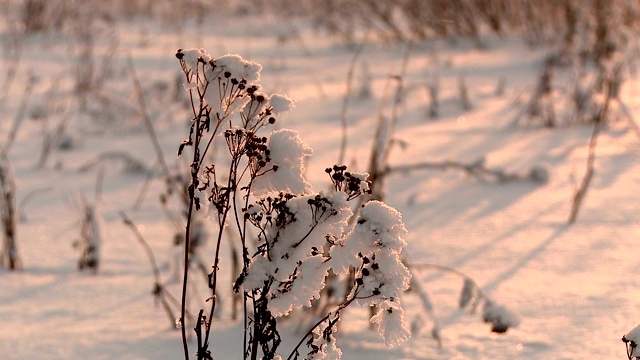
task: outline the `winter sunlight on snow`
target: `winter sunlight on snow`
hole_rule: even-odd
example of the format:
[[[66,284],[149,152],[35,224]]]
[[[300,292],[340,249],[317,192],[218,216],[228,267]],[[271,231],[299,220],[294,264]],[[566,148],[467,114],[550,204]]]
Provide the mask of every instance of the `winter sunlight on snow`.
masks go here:
[[[0,0],[0,360],[43,359],[578,359],[640,359],[640,278],[633,276],[639,267],[640,161],[639,3],[620,0],[506,0],[470,1],[302,0],[178,0]]]

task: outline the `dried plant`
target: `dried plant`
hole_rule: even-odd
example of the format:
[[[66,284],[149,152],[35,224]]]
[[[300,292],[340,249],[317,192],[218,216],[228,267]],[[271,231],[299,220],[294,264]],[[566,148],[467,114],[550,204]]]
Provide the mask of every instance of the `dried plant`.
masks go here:
[[[2,225],[3,237],[3,245],[0,254],[0,266],[6,266],[11,270],[22,269],[22,262],[20,258],[17,244],[16,207],[16,189],[11,166],[4,150],[0,146],[0,220]]]
[[[389,346],[399,344],[409,336],[398,294],[409,286],[409,274],[399,258],[406,232],[398,212],[380,202],[367,202],[352,225],[348,221],[353,215],[349,202],[370,191],[366,175],[347,171],[346,166],[336,165],[326,170],[335,188],[329,194],[313,192],[304,178],[304,159],[311,152],[295,131],[284,129],[261,135],[283,113],[293,107],[293,101],[284,95],[262,93],[258,84],[261,66],[234,55],[213,58],[200,48],[177,52],[192,107],[192,120],[188,136],[179,147],[178,155],[190,154],[190,181],[185,195],[189,203],[185,239],[181,323],[185,359],[189,358],[185,321],[191,240],[193,236],[194,213],[206,205],[218,230],[214,238],[213,271],[209,274],[210,308],[200,310],[195,326],[198,359],[213,359],[209,343],[215,310],[219,300],[220,245],[230,228],[234,234],[243,261],[232,286],[243,298],[244,335],[242,345],[245,359],[273,359],[277,357],[281,340],[278,328],[279,319],[298,308],[309,306],[320,294],[330,270],[338,274],[347,273],[351,267],[356,269],[350,294],[316,321],[289,354],[288,359],[300,358],[303,345],[307,345],[307,358],[340,358],[334,335],[343,310],[355,302],[378,306],[379,310],[372,319]],[[207,165],[206,156],[216,140],[227,150],[227,160]]]

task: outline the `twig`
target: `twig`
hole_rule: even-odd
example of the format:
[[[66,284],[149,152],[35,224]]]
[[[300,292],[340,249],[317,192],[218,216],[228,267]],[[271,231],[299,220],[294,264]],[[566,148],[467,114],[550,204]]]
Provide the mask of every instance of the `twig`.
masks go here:
[[[462,171],[468,175],[473,176],[481,180],[494,180],[499,182],[520,181],[531,181],[540,183],[544,183],[547,179],[542,169],[536,168],[532,169],[529,173],[524,174],[512,173],[508,173],[502,170],[490,169],[484,166],[482,158],[477,161],[466,164],[454,161],[430,162],[424,162],[392,166],[388,166],[382,170],[382,175],[387,175],[398,172],[408,172],[416,170],[448,170],[452,169]]]
[[[23,33],[15,29],[5,29],[3,36],[6,38],[2,45],[2,49],[9,63],[4,80],[0,88],[2,93],[0,96],[0,104],[5,101],[15,79],[21,62],[20,62],[23,50],[23,46],[24,42],[22,41]]]
[[[344,159],[346,150],[347,142],[347,113],[349,101],[351,95],[353,84],[353,78],[354,70],[357,60],[363,49],[365,45],[365,42],[362,42],[356,49],[351,60],[348,71],[347,76],[346,90],[344,95],[343,100],[340,117],[342,133],[340,149],[338,160],[336,164],[340,165],[344,164]]]
[[[132,209],[136,210],[140,209],[148,191],[151,185],[151,183],[153,179],[153,172],[149,171],[145,180],[145,181],[141,187],[135,202]]]
[[[386,92],[387,88],[385,88],[385,95],[381,102],[378,123],[374,137],[368,170],[373,191],[372,198],[379,200],[383,198],[384,168],[386,168],[393,141],[392,140],[394,133],[398,106],[401,100],[403,89],[403,80],[406,70],[412,45],[408,42],[404,55],[401,67],[400,74],[394,76],[390,75],[389,79],[395,79],[398,83],[392,106],[391,117],[387,121],[384,116],[384,100],[386,97]]]
[[[457,276],[464,280],[464,284],[459,304],[460,309],[464,309],[470,304],[469,312],[474,313],[479,305],[481,304],[482,300],[489,301],[489,297],[484,292],[480,286],[475,281],[475,280],[466,274],[454,268],[436,264],[425,263],[417,264],[410,264],[405,262],[410,271],[423,269],[428,270],[435,270],[452,274]],[[437,341],[440,341],[440,339],[433,334]],[[421,293],[421,297],[425,296]]]
[[[35,81],[32,76],[27,83],[24,90],[22,100],[19,108],[14,120],[13,124],[5,143],[4,150],[8,153],[17,135],[17,133],[25,117],[26,110],[28,101],[32,93],[33,87]]]
[[[50,191],[53,187],[45,187],[47,188],[42,188],[33,190],[26,195],[25,196],[22,200],[18,206],[18,212],[17,210],[18,219],[24,219],[24,214],[25,208],[28,202],[38,194]]]
[[[128,153],[121,151],[109,151],[99,155],[95,158],[87,162],[81,166],[78,170],[80,172],[85,172],[91,169],[99,164],[104,161],[115,160],[122,160],[125,164],[125,169],[128,171],[142,172],[143,173],[152,174],[153,172],[146,167],[142,162],[132,157]]]
[[[102,194],[103,190],[104,174],[104,167],[100,167],[97,174],[95,191],[94,194],[94,206],[97,208],[101,206]]]
[[[139,242],[145,250],[151,264],[154,275],[155,281],[153,293],[157,298],[159,298],[164,309],[169,318],[171,324],[175,329],[175,322],[176,318],[167,301],[165,295],[168,294],[162,285],[160,272],[152,249],[143,237],[136,226],[128,217],[124,211],[119,211],[124,224],[128,226],[133,232]]]
[[[424,263],[417,264],[406,264],[411,269],[417,269],[436,270],[445,272],[453,274],[460,277],[466,281],[470,281],[476,289],[481,297],[486,298],[487,297],[482,290],[474,280],[470,277],[464,273],[454,268],[446,266],[436,264]]]
[[[129,67],[134,84],[144,120],[156,152],[158,160],[167,179],[172,179],[171,172],[165,160],[160,143],[155,132],[151,118],[145,101],[143,92],[131,57],[129,54],[128,61]]]
[[[597,140],[601,129],[601,121],[595,121],[593,131],[590,140],[589,145],[586,171],[579,186],[574,193],[570,215],[568,221],[569,225],[575,223],[580,207],[583,201],[589,186],[594,173],[594,165],[596,153]]]
[[[423,287],[421,283],[417,278],[414,273],[413,269],[409,266],[407,266],[411,274],[410,287],[418,292],[420,300],[425,311],[430,316],[433,323],[434,324],[431,333],[432,337],[436,340],[438,344],[438,348],[442,349],[442,340],[440,334],[440,327],[439,322],[435,314],[433,309],[433,305],[431,301],[428,293]]]
[[[388,139],[389,143],[385,147],[382,153],[382,164],[387,164],[390,153],[392,142],[392,138],[395,131],[395,127],[397,120],[397,116],[398,108],[404,94],[404,80],[410,56],[413,44],[412,42],[408,42],[404,54],[399,75],[397,77],[398,84],[393,101],[389,123],[388,133],[389,135]]]
[[[640,139],[640,127],[636,121],[635,120],[629,109],[626,105],[620,98],[621,97],[616,97],[615,99],[618,103],[620,107],[621,110],[626,117],[631,128]]]
[[[607,88],[607,92],[605,100],[594,120],[594,125],[592,134],[590,139],[587,160],[586,171],[582,179],[580,186],[576,190],[573,197],[570,215],[568,220],[568,224],[572,224],[575,223],[580,207],[585,197],[594,173],[594,166],[596,154],[597,141],[606,117],[614,89],[612,85],[612,79],[607,79],[604,84]]]

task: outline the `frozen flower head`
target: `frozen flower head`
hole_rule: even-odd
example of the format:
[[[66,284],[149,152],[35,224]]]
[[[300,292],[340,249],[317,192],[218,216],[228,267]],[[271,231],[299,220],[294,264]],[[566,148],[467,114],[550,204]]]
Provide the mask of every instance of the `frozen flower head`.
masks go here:
[[[176,57],[181,60],[184,61],[185,69],[193,73],[197,67],[198,61],[206,62],[210,61],[211,57],[202,47],[198,49],[194,48],[187,50],[179,49],[176,54]]]
[[[244,59],[240,56],[236,54],[231,55],[225,55],[212,60],[210,63],[214,71],[222,75],[226,78],[235,79],[239,80],[243,79],[250,83],[257,83],[260,79],[260,73],[262,69],[261,65]]]

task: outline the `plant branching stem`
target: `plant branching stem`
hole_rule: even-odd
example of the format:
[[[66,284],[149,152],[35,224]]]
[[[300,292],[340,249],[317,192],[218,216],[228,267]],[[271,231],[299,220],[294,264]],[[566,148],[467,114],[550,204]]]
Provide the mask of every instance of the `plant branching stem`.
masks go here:
[[[339,316],[340,311],[349,306],[353,301],[357,299],[357,295],[359,291],[359,285],[356,285],[356,289],[352,293],[353,296],[349,299],[347,299],[341,304],[335,310],[328,313],[314,324],[305,334],[299,341],[295,347],[291,352],[287,358],[287,360],[291,360],[295,355],[300,347],[308,337],[312,335],[313,331],[325,321],[326,321],[330,318],[333,313]]]

